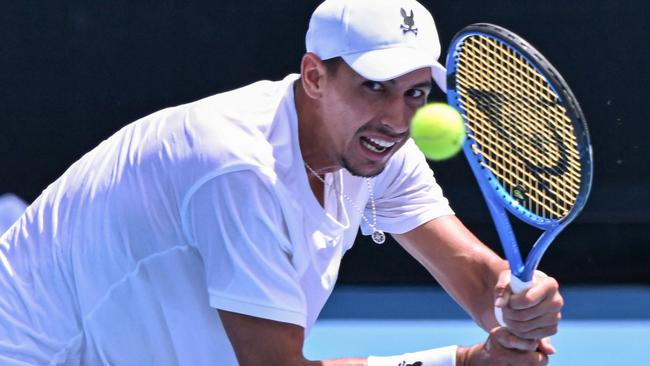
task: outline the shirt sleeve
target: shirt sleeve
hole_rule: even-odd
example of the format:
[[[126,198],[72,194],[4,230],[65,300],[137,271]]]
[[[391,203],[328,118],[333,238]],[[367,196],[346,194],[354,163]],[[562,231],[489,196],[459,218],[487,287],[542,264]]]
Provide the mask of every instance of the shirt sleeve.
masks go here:
[[[249,169],[226,173],[207,178],[190,191],[182,216],[185,233],[191,245],[196,248],[204,263],[208,294],[211,307],[257,317],[306,326],[306,301],[299,283],[299,277],[291,261],[292,248],[282,211],[269,179],[261,173]]]
[[[377,227],[388,232],[400,234],[411,230],[424,223],[441,216],[454,214],[441,188],[437,183],[433,173],[422,154],[410,139],[392,159],[384,171],[375,179],[374,190],[376,205]],[[372,230],[366,223],[362,223],[361,230],[366,235],[372,234]],[[371,217],[372,212],[368,204],[365,211],[366,217]]]

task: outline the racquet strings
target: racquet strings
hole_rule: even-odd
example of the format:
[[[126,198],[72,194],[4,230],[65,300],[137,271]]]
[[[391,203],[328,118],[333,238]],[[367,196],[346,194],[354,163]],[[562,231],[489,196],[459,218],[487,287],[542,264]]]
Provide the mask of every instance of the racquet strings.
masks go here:
[[[558,97],[544,77],[524,58],[507,45],[487,36],[473,35],[465,38],[457,56],[456,86],[460,105],[465,112],[468,134],[473,143],[472,150],[479,158],[483,167],[490,170],[505,190],[530,212],[544,218],[558,220],[568,215],[580,192],[581,180],[581,163],[574,128],[565,108],[561,105]]]

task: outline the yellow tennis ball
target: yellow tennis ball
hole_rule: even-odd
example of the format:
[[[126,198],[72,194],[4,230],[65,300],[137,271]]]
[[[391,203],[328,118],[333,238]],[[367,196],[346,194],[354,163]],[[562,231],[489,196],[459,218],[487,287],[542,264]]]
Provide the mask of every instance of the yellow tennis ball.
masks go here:
[[[466,137],[465,129],[462,117],[454,108],[444,103],[430,103],[418,109],[412,119],[411,123],[410,132],[411,136],[416,144],[428,159],[436,161],[447,159],[457,154],[461,149]]]

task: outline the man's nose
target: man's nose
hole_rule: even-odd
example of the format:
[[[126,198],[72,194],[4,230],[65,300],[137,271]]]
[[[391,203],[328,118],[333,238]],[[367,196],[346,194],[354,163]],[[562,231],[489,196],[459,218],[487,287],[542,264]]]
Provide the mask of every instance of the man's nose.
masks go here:
[[[390,98],[387,104],[386,111],[382,119],[382,124],[396,134],[403,134],[409,131],[410,119],[413,113],[411,109],[407,104],[404,98],[400,96],[395,96],[397,97]]]

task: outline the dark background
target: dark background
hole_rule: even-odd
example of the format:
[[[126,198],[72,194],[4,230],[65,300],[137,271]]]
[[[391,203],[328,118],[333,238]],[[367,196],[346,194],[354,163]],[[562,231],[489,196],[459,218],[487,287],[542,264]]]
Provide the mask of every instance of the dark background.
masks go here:
[[[30,202],[77,159],[127,123],[164,107],[185,103],[261,79],[277,79],[298,70],[309,16],[319,1],[197,1],[193,3],[166,1],[70,1],[64,2],[4,1],[0,7],[0,192],[13,192]],[[469,23],[489,22],[509,28],[534,44],[561,71],[581,103],[590,127],[595,159],[595,176],[592,196],[583,214],[555,241],[542,261],[541,268],[568,284],[607,283],[650,283],[650,208],[650,172],[648,139],[650,109],[646,89],[650,82],[650,54],[648,50],[650,3],[642,1],[513,1],[423,1],[437,20],[443,51],[455,32]],[[428,275],[395,242],[379,247],[362,238],[344,259],[340,280],[345,284],[430,283]],[[449,161],[432,165],[456,212],[477,235],[492,246],[498,242],[484,203],[462,155]],[[537,233],[521,232],[522,243],[532,241]],[[444,100],[442,93],[435,93],[433,99]]]

